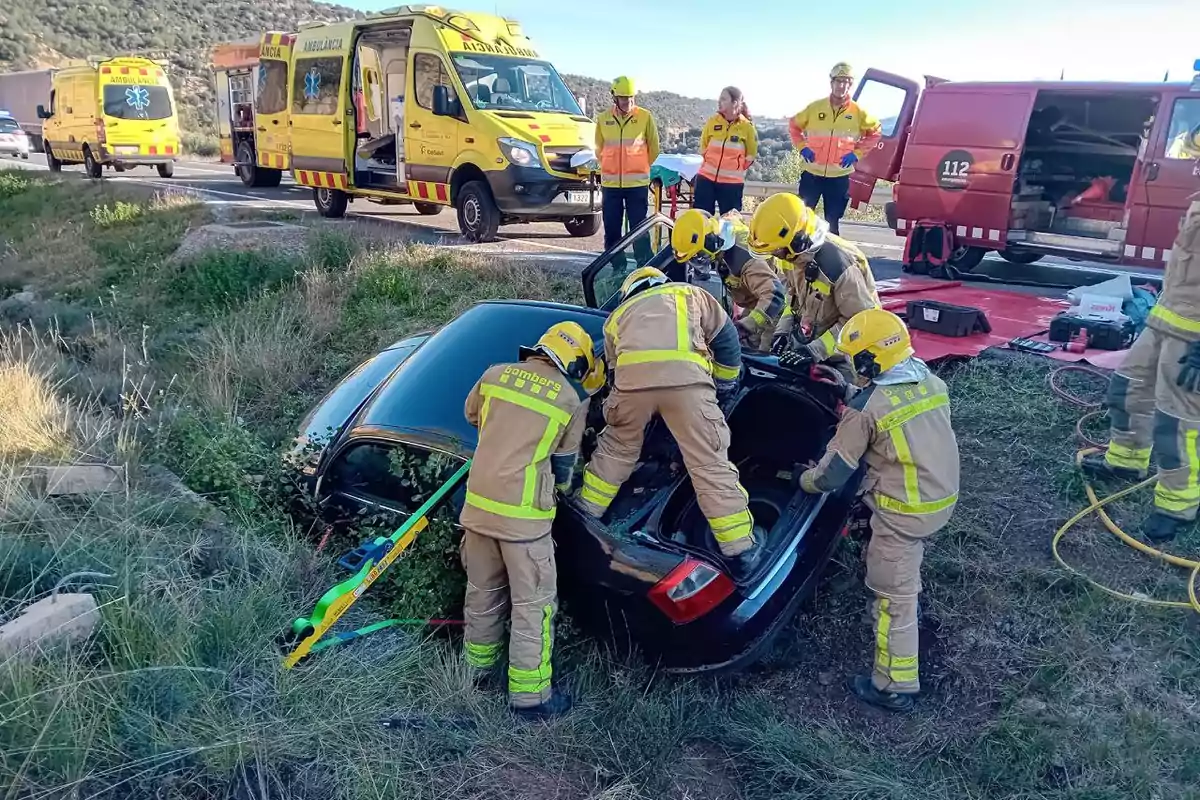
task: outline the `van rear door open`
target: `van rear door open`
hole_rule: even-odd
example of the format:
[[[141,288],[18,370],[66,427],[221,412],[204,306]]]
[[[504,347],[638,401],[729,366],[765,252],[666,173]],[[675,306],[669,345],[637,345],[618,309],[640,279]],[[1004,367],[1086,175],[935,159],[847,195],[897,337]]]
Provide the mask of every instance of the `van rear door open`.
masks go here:
[[[853,97],[864,111],[880,121],[883,137],[876,148],[864,156],[851,176],[850,196],[855,207],[869,202],[877,180],[894,181],[898,175],[905,146],[918,101],[919,86],[909,79],[874,69],[867,69]]]
[[[353,31],[352,24],[312,27],[301,31],[294,44],[294,59],[289,93],[292,136],[292,168],[297,184],[314,188],[345,190],[349,183],[346,161],[350,141],[354,135],[353,122],[349,114],[347,83],[350,71],[348,63]]]
[[[257,166],[270,169],[285,170],[290,167],[290,143],[288,93],[288,78],[294,38],[291,34],[267,32],[262,35],[260,46],[260,59],[256,76],[255,107]]]
[[[1181,90],[1165,91],[1146,153],[1139,166],[1140,174],[1135,177],[1131,195],[1130,222],[1124,257],[1155,266],[1163,265],[1178,233],[1181,211],[1188,207],[1190,197],[1200,191],[1200,148],[1196,145],[1200,134],[1200,93]]]

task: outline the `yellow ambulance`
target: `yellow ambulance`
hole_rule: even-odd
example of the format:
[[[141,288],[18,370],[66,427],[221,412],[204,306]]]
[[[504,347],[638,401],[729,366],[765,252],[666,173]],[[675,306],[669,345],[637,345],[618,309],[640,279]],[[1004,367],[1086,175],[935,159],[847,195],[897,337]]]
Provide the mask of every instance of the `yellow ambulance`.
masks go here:
[[[591,236],[599,227],[599,195],[588,163],[594,140],[594,126],[553,66],[539,55],[516,21],[486,14],[458,12],[434,6],[406,6],[343,23],[304,25],[294,39],[289,97],[292,175],[298,184],[313,188],[317,210],[326,217],[342,217],[350,200],[360,198],[391,204],[412,202],[421,214],[435,214],[448,205],[456,209],[461,232],[472,241],[491,241],[502,224],[539,221],[560,221],[573,236]]]
[[[171,177],[180,152],[179,131],[173,94],[163,66],[159,62],[139,57],[118,57],[83,66],[69,67],[58,70],[52,76],[49,108],[38,105],[38,116],[45,121],[43,131],[47,162],[51,171],[58,172],[66,164],[84,164],[86,175],[99,179],[105,166],[120,171],[139,165],[154,165],[161,177]]]

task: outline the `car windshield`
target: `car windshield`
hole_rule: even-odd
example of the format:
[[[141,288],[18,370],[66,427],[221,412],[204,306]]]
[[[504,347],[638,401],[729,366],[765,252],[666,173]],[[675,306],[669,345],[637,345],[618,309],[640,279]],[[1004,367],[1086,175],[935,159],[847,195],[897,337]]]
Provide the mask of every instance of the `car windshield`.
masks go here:
[[[547,62],[514,57],[471,53],[464,53],[453,56],[454,66],[475,108],[480,109],[558,112],[582,116],[582,112],[575,98],[552,65]]]
[[[171,98],[167,88],[162,86],[108,84],[104,88],[103,98],[105,115],[111,118],[131,120],[157,120],[170,118],[173,113]]]
[[[0,133],[10,133],[19,131],[20,129],[15,119],[9,118],[0,118]]]

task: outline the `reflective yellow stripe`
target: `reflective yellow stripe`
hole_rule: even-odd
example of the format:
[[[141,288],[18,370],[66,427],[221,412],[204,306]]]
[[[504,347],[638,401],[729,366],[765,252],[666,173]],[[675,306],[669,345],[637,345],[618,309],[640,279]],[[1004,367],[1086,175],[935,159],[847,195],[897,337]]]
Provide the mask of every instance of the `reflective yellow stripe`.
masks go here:
[[[603,509],[607,509],[614,498],[601,494],[591,487],[583,486],[580,492],[580,499],[586,502],[591,503]]]
[[[876,658],[881,671],[886,673],[890,662],[889,637],[891,625],[890,602],[887,598],[879,598],[879,615],[876,630]]]
[[[812,280],[810,283],[815,290],[826,295],[832,295],[832,289],[830,284],[824,281],[818,280]]]
[[[896,657],[890,657],[890,664],[889,673],[892,680],[901,683],[910,683],[917,682],[919,678],[918,660],[918,656]]]
[[[570,414],[552,404],[511,389],[492,385],[483,385],[480,390],[482,396],[499,399],[526,408],[542,415],[565,427],[570,421]]]
[[[682,352],[675,350],[644,350],[624,353],[620,354],[617,359],[617,366],[663,362],[689,362],[698,365],[706,372],[713,372],[712,362],[696,352]]]
[[[676,349],[682,352],[692,352],[691,339],[689,331],[687,299],[683,293],[675,292],[673,296],[676,316],[676,328],[677,342]]]
[[[827,354],[831,354],[834,352],[836,345],[836,339],[832,331],[827,331],[818,338],[819,343],[823,346]]]
[[[542,510],[532,506],[523,506],[504,503],[486,498],[473,492],[468,491],[466,495],[467,504],[498,515],[516,519],[537,520],[552,520],[555,516],[555,509]]]
[[[677,346],[675,350],[647,350],[622,353],[617,358],[616,367],[648,363],[677,362],[693,363],[712,375],[721,369],[721,380],[735,380],[740,371],[735,368],[731,377],[722,377],[729,375],[730,369],[713,363],[701,354],[693,351],[690,333],[687,302],[688,287],[666,285],[649,289],[627,300],[612,313],[605,325],[606,334],[612,337],[614,348],[619,344],[617,322],[631,306],[644,298],[654,296],[673,295],[675,305]]]
[[[1150,310],[1150,316],[1158,318],[1169,324],[1182,330],[1194,333],[1200,333],[1200,320],[1195,320],[1185,317],[1165,308],[1161,304],[1157,304]]]
[[[941,393],[912,403],[905,407],[889,413],[880,418],[877,423],[877,428],[880,433],[886,432],[903,425],[922,414],[940,407],[947,406],[949,402],[947,394]]]
[[[552,630],[551,626],[554,613],[553,605],[545,605],[543,609],[543,618],[541,634],[542,642],[539,667],[532,669],[522,669],[509,665],[509,693],[539,694],[550,687],[552,675]]]
[[[524,484],[522,496],[522,507],[535,508],[535,496],[538,480],[538,469],[548,459],[550,450],[554,443],[555,438],[561,427],[555,421],[549,421],[536,448],[533,459],[525,468]]]
[[[765,325],[768,320],[767,316],[761,311],[757,309],[753,309],[747,316],[758,325]]]
[[[487,396],[484,396],[480,418],[480,425],[485,425],[490,408],[491,398]],[[481,387],[481,395],[483,394]]]
[[[736,380],[740,374],[740,368],[736,367],[728,367],[712,361],[711,365],[712,375],[719,380],[729,381]]]
[[[632,305],[645,298],[667,294],[678,294],[688,291],[681,286],[661,285],[641,292],[628,299],[615,309],[605,325],[605,332],[616,338],[617,330],[617,322]]]
[[[615,497],[619,490],[619,486],[607,482],[600,478],[591,471],[585,471],[583,482],[584,486],[592,489],[599,494],[607,495],[610,498]]]
[[[1130,448],[1115,442],[1110,442],[1105,458],[1106,462],[1112,466],[1116,467],[1140,470],[1148,469],[1153,448]]]
[[[753,519],[748,509],[722,517],[709,519],[709,524],[717,541],[727,543],[751,535],[753,527]]]
[[[472,667],[485,668],[493,666],[498,662],[502,647],[502,642],[484,644],[465,642],[465,655],[467,663]]]
[[[890,428],[889,433],[899,461],[903,469],[906,500],[908,504],[916,504],[920,502],[920,497],[917,471],[905,433],[902,427]]]
[[[950,507],[956,503],[958,497],[957,493],[941,500],[912,503],[905,502],[877,493],[875,499],[878,506],[882,509],[899,513],[917,515],[935,513]]]

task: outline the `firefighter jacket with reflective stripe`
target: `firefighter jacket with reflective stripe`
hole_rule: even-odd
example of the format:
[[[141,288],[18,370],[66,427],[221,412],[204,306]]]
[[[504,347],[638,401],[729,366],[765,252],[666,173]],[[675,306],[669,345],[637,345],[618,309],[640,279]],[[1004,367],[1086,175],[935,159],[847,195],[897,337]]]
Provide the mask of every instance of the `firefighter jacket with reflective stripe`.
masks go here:
[[[651,113],[644,108],[634,107],[629,116],[620,116],[614,108],[599,113],[596,123],[595,143],[601,166],[601,185],[610,188],[633,188],[649,185],[651,166],[659,154],[659,138],[655,122]]]
[[[851,174],[853,168],[841,167],[841,160],[850,153],[856,154],[860,160],[878,143],[882,136],[881,124],[852,100],[836,109],[829,98],[825,97],[812,103],[790,120],[789,129],[792,141],[796,150],[810,149],[816,154],[813,163],[801,160],[801,170],[823,177],[840,177]]]
[[[614,385],[623,391],[703,385],[714,386],[714,380],[732,381],[739,377],[741,365],[741,348],[736,329],[729,317],[714,297],[703,289],[689,284],[672,283],[645,290],[632,296],[615,309],[604,326],[606,360],[614,372]]]
[[[827,234],[826,241],[816,252],[782,263],[783,275],[789,289],[789,306],[785,311],[778,331],[787,332],[793,328],[793,317],[797,317],[802,331],[809,341],[808,347],[817,361],[824,361],[834,354],[838,335],[846,322],[861,310],[880,306],[873,277],[867,258],[855,245],[833,234]]]
[[[872,384],[853,399],[844,411],[833,438],[818,465],[801,475],[802,486],[808,491],[830,492],[842,487],[865,459],[867,473],[861,488],[875,509],[937,521],[938,528],[945,522],[945,512],[956,504],[959,488],[959,451],[951,423],[948,390],[941,379],[931,373],[918,382],[884,385]],[[921,521],[916,518],[907,534],[921,535]]]
[[[743,116],[731,123],[719,112],[706,123],[700,139],[700,149],[704,159],[698,175],[718,183],[741,183],[745,181],[747,169],[757,157],[758,145],[756,131],[752,122]]]
[[[1200,200],[1192,202],[1182,222],[1181,229],[1175,241],[1163,276],[1162,291],[1155,306],[1151,309],[1147,325],[1166,334],[1182,338],[1190,342],[1200,340]]]
[[[767,261],[756,257],[744,247],[736,245],[725,253],[718,266],[723,282],[735,304],[749,311],[738,324],[750,332],[759,332],[768,327],[773,330],[781,316],[786,303],[786,294],[780,275]]]
[[[466,488],[466,501],[460,519],[461,525],[478,533],[507,541],[531,541],[549,533],[556,508],[555,483],[565,483],[582,440],[589,400],[583,388],[566,378],[550,361],[535,357],[520,363],[495,365],[485,372],[466,399],[465,412],[468,421],[480,429]]]

